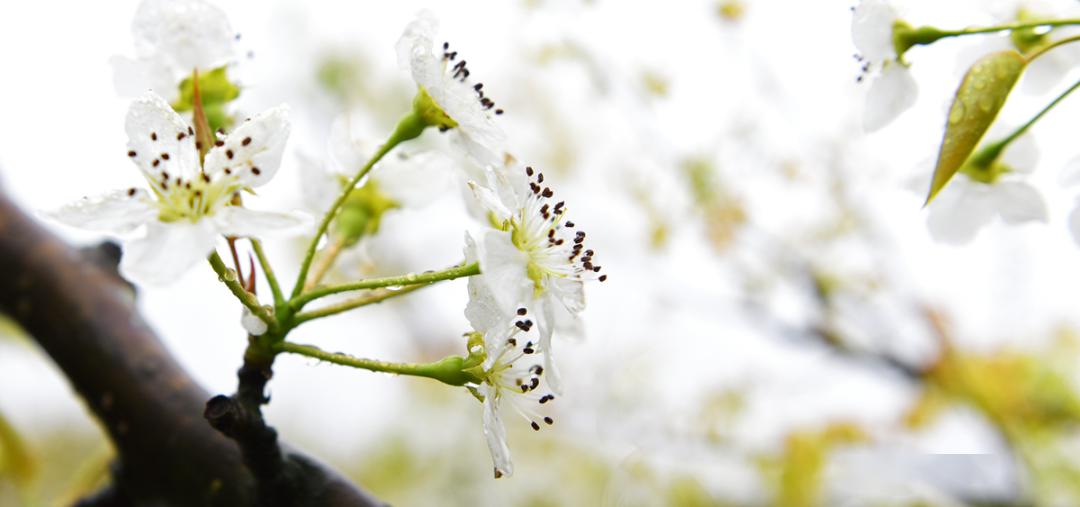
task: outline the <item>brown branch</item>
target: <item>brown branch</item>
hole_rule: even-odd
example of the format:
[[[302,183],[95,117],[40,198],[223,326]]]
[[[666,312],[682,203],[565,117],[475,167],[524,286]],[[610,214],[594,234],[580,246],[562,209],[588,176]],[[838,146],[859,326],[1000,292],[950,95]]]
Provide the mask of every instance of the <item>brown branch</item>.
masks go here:
[[[101,258],[109,259],[108,249],[96,252],[96,259],[89,259],[50,234],[14,206],[5,196],[0,196],[0,309],[19,322],[61,369],[95,416],[100,419],[118,452],[112,486],[85,500],[80,505],[138,506],[147,505],[192,506],[255,506],[255,481],[236,444],[208,425],[203,418],[204,402],[210,397],[176,362],[134,308],[133,291],[113,273],[101,268]],[[380,504],[330,469],[286,448],[283,457],[293,471],[290,487],[304,494],[295,505],[366,506]]]

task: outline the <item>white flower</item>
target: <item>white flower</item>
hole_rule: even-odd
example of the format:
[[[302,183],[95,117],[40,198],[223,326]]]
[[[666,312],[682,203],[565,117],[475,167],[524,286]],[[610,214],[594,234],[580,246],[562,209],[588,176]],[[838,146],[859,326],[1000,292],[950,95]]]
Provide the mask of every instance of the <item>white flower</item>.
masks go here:
[[[607,276],[598,274],[601,268],[593,263],[594,251],[584,247],[585,233],[575,229],[576,225],[567,219],[564,201],[554,202],[554,192],[544,184],[544,174],[527,167],[522,171],[488,171],[489,187],[469,182],[477,198],[487,209],[496,228],[485,232],[476,250],[482,273],[479,277],[492,288],[494,298],[500,307],[512,309],[525,306],[538,310],[536,317],[540,338],[539,347],[546,353],[552,386],[559,390],[557,371],[552,364],[551,343],[557,313],[563,310],[574,318],[585,308],[584,282],[592,279],[606,280]]]
[[[289,130],[286,107],[280,106],[266,111],[243,123],[229,137],[217,141],[200,168],[193,130],[159,95],[148,94],[132,103],[127,116],[128,154],[148,184],[150,190],[135,188],[115,191],[99,197],[85,198],[49,214],[54,218],[69,225],[116,234],[127,234],[145,225],[145,234],[125,242],[121,270],[128,278],[144,283],[159,284],[173,280],[212,251],[218,235],[249,236],[304,224],[304,220],[295,215],[248,210],[238,205],[241,190],[266,184],[277,172]]]
[[[470,72],[464,59],[444,41],[437,49],[434,42],[439,23],[429,11],[422,11],[406,28],[396,46],[400,66],[410,71],[422,94],[426,94],[434,103],[442,117],[437,123],[441,130],[453,129],[469,154],[483,165],[499,163],[502,156],[502,147],[505,143],[504,133],[493,123],[493,115],[502,114],[502,110],[496,107],[492,100],[484,95],[482,83],[474,83],[470,78]]]
[[[204,71],[219,67],[229,62],[234,56],[235,35],[223,11],[203,0],[142,0],[131,23],[135,46],[135,59],[115,55],[111,60],[114,70],[114,79],[117,90],[124,96],[137,96],[150,89],[172,101],[178,95],[178,84],[195,70]]]
[[[533,430],[539,431],[543,425],[553,425],[554,419],[543,410],[555,397],[547,388],[544,375],[549,367],[545,352],[539,348],[538,337],[527,309],[523,306],[508,312],[497,301],[490,285],[480,277],[470,277],[469,282],[470,299],[465,314],[476,331],[481,334],[485,358],[481,366],[481,384],[472,387],[483,402],[483,425],[485,437],[494,463],[494,474],[496,478],[513,475],[513,468],[500,411],[505,404],[509,404],[517,415],[522,416]],[[476,245],[471,237],[466,237],[466,259],[472,261],[478,254]]]
[[[952,244],[963,244],[971,241],[982,227],[990,223],[996,217],[1000,217],[1006,224],[1018,224],[1031,221],[1047,222],[1047,208],[1042,196],[1036,188],[1021,179],[1023,175],[1034,170],[1038,154],[1031,135],[1025,135],[1012,142],[1002,156],[1002,163],[1011,170],[998,176],[991,182],[979,182],[960,171],[929,206],[927,223],[930,234],[937,241]],[[997,137],[988,135],[991,140]]]
[[[867,96],[863,119],[864,130],[870,132],[880,129],[915,104],[918,94],[917,83],[913,79],[907,66],[896,53],[893,41],[894,26],[899,19],[895,9],[885,0],[863,0],[854,10],[852,24],[852,38],[863,64],[863,73],[876,73]],[[863,80],[865,76],[860,76],[859,81]]]

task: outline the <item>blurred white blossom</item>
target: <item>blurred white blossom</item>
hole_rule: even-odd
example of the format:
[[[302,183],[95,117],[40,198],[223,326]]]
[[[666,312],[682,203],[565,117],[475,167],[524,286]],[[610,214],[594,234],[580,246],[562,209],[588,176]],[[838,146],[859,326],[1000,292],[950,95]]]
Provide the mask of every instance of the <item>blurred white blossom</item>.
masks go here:
[[[853,41],[864,64],[864,73],[875,74],[868,92],[863,117],[864,130],[871,132],[882,128],[915,104],[918,94],[917,84],[911,75],[907,65],[897,56],[893,40],[894,27],[899,19],[894,7],[886,0],[863,0],[854,9],[851,29]]]
[[[114,71],[114,81],[117,91],[124,96],[137,96],[151,89],[171,102],[178,97],[180,81],[192,75],[193,70],[206,71],[227,64],[234,56],[235,35],[223,10],[203,0],[142,0],[131,24],[135,48],[135,58],[117,55],[110,60]]]

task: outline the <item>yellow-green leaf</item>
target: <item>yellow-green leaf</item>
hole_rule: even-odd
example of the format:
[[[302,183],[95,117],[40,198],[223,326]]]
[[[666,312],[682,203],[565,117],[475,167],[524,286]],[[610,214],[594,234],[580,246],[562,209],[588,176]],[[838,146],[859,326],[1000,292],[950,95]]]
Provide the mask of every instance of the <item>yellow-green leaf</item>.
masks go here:
[[[946,128],[926,203],[928,204],[949,181],[972,153],[997,116],[1012,89],[1024,70],[1026,63],[1025,58],[1013,49],[990,54],[980,59],[968,70],[955,95],[949,111]]]

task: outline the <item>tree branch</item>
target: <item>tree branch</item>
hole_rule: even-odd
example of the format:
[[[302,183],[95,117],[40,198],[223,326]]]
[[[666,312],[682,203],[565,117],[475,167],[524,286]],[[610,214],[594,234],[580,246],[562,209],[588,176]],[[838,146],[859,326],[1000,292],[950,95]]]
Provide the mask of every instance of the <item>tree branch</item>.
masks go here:
[[[18,321],[62,370],[94,415],[100,419],[118,452],[118,461],[114,464],[113,485],[79,504],[86,505],[135,506],[239,506],[254,505],[255,482],[236,444],[210,427],[202,417],[205,401],[209,396],[176,362],[135,310],[132,290],[120,280],[40,227],[14,206],[6,197],[0,195],[0,274],[0,309]],[[303,502],[293,505],[364,506],[380,504],[334,472],[287,448],[283,457],[297,473],[295,484],[304,493]]]

